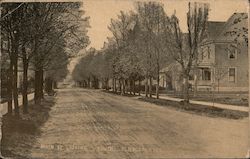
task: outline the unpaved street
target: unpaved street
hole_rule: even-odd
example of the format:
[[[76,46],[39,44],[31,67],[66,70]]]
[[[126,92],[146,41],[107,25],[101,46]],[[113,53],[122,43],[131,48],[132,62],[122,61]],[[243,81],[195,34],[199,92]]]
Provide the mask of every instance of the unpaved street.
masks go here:
[[[134,97],[123,97],[116,95],[105,93],[98,90],[76,89],[59,89],[56,98],[56,103],[52,108],[49,119],[43,126],[41,135],[32,149],[31,157],[40,157],[44,158],[49,157],[55,158],[59,157],[68,158],[112,158],[116,159],[121,158],[157,158],[190,157],[245,157],[247,146],[247,119],[237,120],[218,118],[213,118],[179,111],[143,102],[138,100]]]

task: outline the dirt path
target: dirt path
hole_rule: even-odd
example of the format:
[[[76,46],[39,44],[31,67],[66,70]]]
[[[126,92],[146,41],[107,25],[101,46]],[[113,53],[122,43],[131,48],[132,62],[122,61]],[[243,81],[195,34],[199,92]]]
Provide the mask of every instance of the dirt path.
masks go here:
[[[52,107],[49,119],[42,128],[42,133],[37,143],[31,151],[31,156],[36,158],[40,157],[45,158],[49,157],[56,158],[112,158],[116,159],[121,158],[152,158],[195,157],[244,157],[247,147],[247,119],[239,120],[234,120],[201,116],[173,110],[136,100],[132,98],[113,95],[96,90],[74,89],[59,90],[56,101],[56,105]]]

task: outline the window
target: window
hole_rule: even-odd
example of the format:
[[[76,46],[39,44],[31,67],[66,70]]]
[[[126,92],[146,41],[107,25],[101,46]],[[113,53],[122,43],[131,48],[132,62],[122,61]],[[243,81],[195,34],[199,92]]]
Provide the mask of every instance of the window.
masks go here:
[[[202,80],[211,80],[211,72],[209,68],[202,68]]]
[[[202,48],[201,51],[201,60],[205,59],[204,58],[204,48]]]
[[[229,59],[236,59],[237,55],[237,49],[236,48],[228,51],[229,57]]]
[[[236,69],[234,68],[229,68],[229,82],[235,82],[236,78]]]
[[[207,52],[207,56],[209,60],[210,58],[210,47],[208,45]]]

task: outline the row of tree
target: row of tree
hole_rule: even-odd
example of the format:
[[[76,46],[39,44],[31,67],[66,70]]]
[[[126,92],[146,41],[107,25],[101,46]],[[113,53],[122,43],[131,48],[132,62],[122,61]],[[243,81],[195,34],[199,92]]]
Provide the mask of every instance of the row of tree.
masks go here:
[[[8,105],[8,113],[12,115],[12,101],[14,101],[15,114],[19,116],[18,89],[18,71],[22,71],[22,84],[23,108],[24,113],[28,113],[28,98],[27,94],[28,84],[28,76],[29,72],[34,72],[34,99],[36,104],[39,104],[43,98],[44,81],[46,85],[46,91],[51,92],[57,81],[65,77],[67,73],[67,65],[70,57],[89,44],[89,40],[86,34],[89,26],[88,17],[84,17],[84,11],[81,10],[82,3],[58,3],[60,2],[44,3],[37,2],[35,3],[1,3],[1,55],[5,61],[1,60],[1,65],[7,74],[0,76],[6,76],[7,81]]]
[[[111,23],[108,29],[112,32],[113,36],[108,38],[108,42],[104,43],[104,47],[98,51],[93,50],[88,52],[86,56],[76,66],[73,75],[75,80],[87,86],[91,79],[95,80],[105,81],[102,83],[108,83],[109,79],[112,79],[113,83],[112,89],[117,92],[117,83],[121,94],[124,94],[126,90],[135,90],[135,82],[138,81],[139,85],[143,79],[145,82],[145,95],[152,97],[153,79],[155,79],[157,84],[156,83],[155,92],[158,99],[159,97],[160,70],[172,62],[177,62],[180,64],[182,71],[182,76],[184,80],[184,86],[183,88],[185,101],[188,102],[189,98],[188,93],[188,79],[191,70],[197,63],[199,54],[198,47],[200,44],[206,37],[207,24],[209,8],[208,4],[202,3],[189,3],[189,8],[187,16],[188,33],[183,33],[180,28],[179,21],[175,14],[168,16],[164,10],[163,4],[156,2],[138,2],[136,5],[136,10],[128,13],[121,11],[117,18],[118,19],[111,19]]]

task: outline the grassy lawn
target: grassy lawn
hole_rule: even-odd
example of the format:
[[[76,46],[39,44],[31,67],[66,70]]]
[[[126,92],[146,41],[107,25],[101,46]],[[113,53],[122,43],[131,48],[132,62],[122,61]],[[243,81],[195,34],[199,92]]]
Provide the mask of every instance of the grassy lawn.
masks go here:
[[[171,101],[163,99],[150,98],[141,97],[139,100],[147,102],[156,104],[157,105],[168,107],[178,110],[184,111],[197,114],[199,115],[203,115],[213,117],[220,117],[232,119],[241,119],[247,117],[248,117],[248,112],[244,112],[231,110],[228,110],[215,107],[199,105],[195,104],[191,104],[185,105],[183,103],[179,102]]]
[[[220,108],[208,106],[200,105],[196,104],[192,104],[184,105],[183,103],[179,102],[162,99],[150,98],[143,97],[139,97],[139,100],[155,104],[161,106],[163,106],[178,110],[196,114],[199,115],[203,115],[211,117],[219,117],[233,119],[241,119],[247,117],[248,117],[248,112],[244,112],[232,110],[228,110]],[[109,91],[104,90],[104,92],[109,93],[116,95],[118,95],[121,93],[117,93]],[[136,95],[125,94],[124,96],[133,97]],[[174,97],[178,97],[180,96],[176,96]]]
[[[199,92],[198,91],[197,96],[194,97],[193,92],[190,92],[190,99],[200,101],[214,102],[217,103],[234,105],[243,106],[248,106],[248,92],[214,92],[214,94],[211,92]],[[174,93],[174,92],[167,91],[169,92],[163,91],[162,90],[162,95],[165,95],[173,97],[181,98],[183,97],[182,93],[178,92]]]
[[[36,139],[40,134],[41,133],[40,128],[47,120],[49,116],[49,112],[51,108],[54,104],[54,99],[53,97],[45,96],[45,100],[43,100],[41,105],[40,106],[36,105],[35,106],[33,101],[30,101],[29,110],[29,114],[25,115],[21,113],[19,117],[9,116],[5,115],[3,118],[3,125],[2,130],[3,134],[2,139],[2,155],[6,157],[21,158],[27,158],[28,154],[30,153],[30,149],[35,145]],[[22,105],[20,108],[20,112],[22,112]]]

